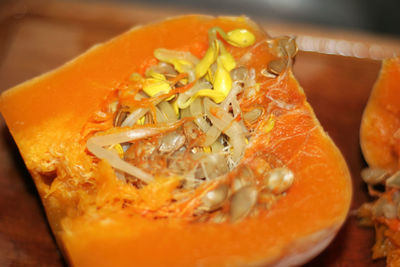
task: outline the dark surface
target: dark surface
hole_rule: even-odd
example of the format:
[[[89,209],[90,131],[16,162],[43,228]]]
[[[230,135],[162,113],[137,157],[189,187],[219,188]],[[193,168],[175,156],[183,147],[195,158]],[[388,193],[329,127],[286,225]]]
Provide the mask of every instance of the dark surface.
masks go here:
[[[57,66],[82,52],[95,43],[106,40],[139,22],[143,22],[176,13],[135,8],[118,8],[57,4],[50,5],[45,1],[41,1],[42,5],[30,5],[30,1],[19,2],[11,16],[3,16],[0,21],[0,37],[5,41],[0,42],[0,91]],[[321,123],[343,153],[348,163],[353,179],[354,192],[352,209],[353,211],[369,198],[359,175],[361,169],[366,166],[360,151],[358,134],[362,112],[380,67],[380,62],[371,60],[312,53],[300,52],[294,66],[294,72],[305,91]],[[64,266],[63,261],[49,228],[36,190],[3,120],[0,121],[0,266]],[[306,266],[384,266],[384,261],[370,261],[370,249],[375,241],[372,229],[359,228],[354,217],[350,216],[334,241],[324,252]]]

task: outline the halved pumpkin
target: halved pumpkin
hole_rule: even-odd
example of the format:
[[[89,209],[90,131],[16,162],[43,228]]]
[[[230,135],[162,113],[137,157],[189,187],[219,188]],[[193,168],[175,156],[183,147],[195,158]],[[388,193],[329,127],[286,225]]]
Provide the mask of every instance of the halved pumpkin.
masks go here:
[[[58,69],[10,89],[2,94],[0,106],[3,115],[38,189],[55,236],[69,263],[75,266],[244,266],[272,265],[282,266],[302,264],[317,254],[329,244],[346,218],[351,199],[351,179],[345,162],[340,152],[323,130],[290,69],[291,58],[296,52],[292,39],[272,39],[246,17],[213,17],[192,15],[174,18],[142,27],[137,27],[106,43],[94,47],[79,57]],[[189,98],[192,103],[202,103],[204,113],[197,117],[193,111],[186,116],[188,102],[174,103],[200,81],[208,86]],[[170,133],[183,135],[182,142],[166,154],[161,154],[161,146]],[[215,125],[219,144],[204,145],[211,133],[192,124],[203,117],[208,129]],[[159,122],[160,102],[173,108],[176,113],[174,121]],[[224,160],[210,172],[208,161],[198,160],[194,155],[208,159],[220,150]],[[132,124],[123,125],[122,121],[136,111],[149,108],[146,114]],[[194,163],[179,169],[171,164],[177,156],[183,162]],[[135,139],[110,143],[110,137],[135,136]],[[172,59],[165,60],[154,52],[161,48],[167,54],[172,53]],[[193,77],[179,68],[186,64],[196,71]],[[247,78],[234,78],[234,71],[241,73],[244,69]],[[242,86],[228,104],[234,86]],[[172,71],[165,73],[160,70],[161,63]],[[183,50],[193,61],[181,57]],[[221,191],[223,196],[216,204],[217,196]],[[186,132],[188,126],[195,138]],[[143,155],[137,152],[147,148]]]
[[[374,259],[386,257],[387,266],[400,266],[400,260],[400,170],[400,57],[384,60],[383,62],[379,77],[373,88],[362,118],[360,133],[361,148],[369,167],[361,172],[361,176],[368,185],[369,193],[377,199],[370,203],[363,204],[358,211],[362,224],[369,226],[374,226],[376,233],[376,242],[373,248],[372,258]]]

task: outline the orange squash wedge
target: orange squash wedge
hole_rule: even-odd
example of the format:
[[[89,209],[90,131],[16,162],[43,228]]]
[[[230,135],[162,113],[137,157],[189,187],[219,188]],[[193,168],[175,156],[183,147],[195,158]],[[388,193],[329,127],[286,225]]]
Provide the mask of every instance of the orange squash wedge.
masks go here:
[[[297,51],[291,38],[272,39],[246,17],[216,17],[192,15],[174,18],[133,29],[103,44],[98,45],[60,68],[10,89],[1,95],[0,109],[36,184],[56,239],[68,262],[73,266],[278,266],[299,265],[312,258],[329,244],[346,218],[351,200],[351,181],[348,169],[341,153],[323,130],[290,68],[291,58]],[[127,123],[138,110],[144,113]],[[201,88],[193,89],[199,83],[203,83]],[[200,117],[195,105],[200,105]]]
[[[361,147],[365,158],[369,165],[373,167],[378,167],[393,171],[398,170],[400,166],[399,156],[400,150],[398,138],[400,138],[399,133],[395,134],[400,128],[400,96],[399,92],[400,84],[400,58],[394,58],[385,60],[382,67],[379,78],[376,83],[369,99],[363,115],[361,127]]]
[[[363,154],[369,166],[361,174],[363,179],[368,185],[369,193],[377,199],[372,202],[363,204],[358,211],[362,224],[369,226],[374,226],[376,231],[376,242],[373,248],[372,259],[386,258],[387,266],[400,266],[400,215],[399,211],[400,203],[400,104],[400,57],[383,60],[382,66],[379,77],[373,88],[362,118],[360,133],[361,146]]]

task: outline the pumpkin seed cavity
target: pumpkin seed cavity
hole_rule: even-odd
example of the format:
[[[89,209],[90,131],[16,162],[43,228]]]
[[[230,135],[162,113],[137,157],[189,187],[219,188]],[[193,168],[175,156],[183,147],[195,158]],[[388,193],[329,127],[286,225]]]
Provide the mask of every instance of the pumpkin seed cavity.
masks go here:
[[[255,70],[239,64],[227,47],[245,48],[255,44],[255,36],[247,29],[236,29],[226,32],[217,26],[209,30],[209,47],[202,58],[198,58],[188,51],[178,51],[161,48],[154,50],[154,56],[159,62],[147,68],[144,75],[135,72],[130,76],[128,85],[118,89],[117,99],[108,105],[108,112],[112,114],[112,128],[102,131],[87,139],[87,148],[96,157],[106,161],[115,169],[118,179],[136,188],[140,189],[164,177],[172,177],[181,181],[173,191],[169,209],[164,214],[174,214],[181,217],[186,213],[176,213],[182,210],[192,210],[185,217],[192,221],[218,223],[228,222],[236,223],[262,210],[271,208],[292,186],[294,179],[294,173],[286,166],[271,167],[265,160],[256,160],[251,167],[242,161],[246,148],[250,146],[252,139],[252,128],[247,127],[259,122],[261,118],[265,118],[261,130],[265,135],[274,129],[274,116],[268,113],[260,106],[242,112],[241,104],[246,97],[252,97],[258,92],[259,88],[255,80]],[[266,76],[266,70],[272,79],[284,72],[297,52],[297,47],[293,38],[277,38],[265,42],[274,52],[277,58],[268,63],[267,68],[260,73]],[[168,217],[154,210],[149,213],[157,217]],[[393,209],[386,207],[387,213],[393,214]]]

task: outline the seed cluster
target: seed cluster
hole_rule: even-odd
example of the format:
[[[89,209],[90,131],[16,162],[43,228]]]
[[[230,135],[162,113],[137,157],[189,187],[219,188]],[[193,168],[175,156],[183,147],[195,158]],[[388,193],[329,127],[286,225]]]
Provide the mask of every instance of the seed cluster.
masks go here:
[[[159,177],[177,177],[182,182],[172,193],[172,205],[187,212],[193,221],[221,223],[226,221],[238,222],[263,210],[271,208],[278,199],[284,196],[295,180],[293,172],[282,164],[273,167],[261,157],[255,159],[251,168],[242,162],[245,150],[252,138],[252,132],[261,121],[263,126],[259,129],[264,133],[269,133],[274,129],[275,121],[273,114],[266,114],[265,107],[256,106],[243,111],[241,105],[244,100],[257,96],[260,92],[254,69],[239,65],[220,38],[235,47],[242,48],[255,44],[255,36],[246,29],[236,29],[227,33],[217,26],[209,30],[209,47],[201,60],[189,52],[159,48],[154,51],[154,56],[159,62],[147,68],[144,75],[133,73],[129,80],[130,86],[118,92],[118,99],[110,102],[108,108],[113,117],[111,133],[104,133],[87,139],[87,149],[99,159],[107,160],[115,170],[117,178],[139,189],[153,182]],[[284,37],[263,41],[277,58],[268,63],[267,69],[271,79],[278,77],[290,64],[297,51],[297,47],[293,38]],[[167,207],[165,214],[172,213]]]

